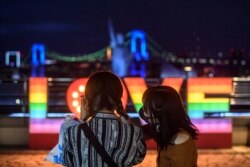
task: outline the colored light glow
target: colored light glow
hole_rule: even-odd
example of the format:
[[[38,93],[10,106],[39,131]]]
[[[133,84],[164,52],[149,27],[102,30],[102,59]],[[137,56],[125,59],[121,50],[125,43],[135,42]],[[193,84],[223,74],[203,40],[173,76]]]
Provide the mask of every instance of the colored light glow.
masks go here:
[[[20,99],[16,99],[15,103],[16,101],[16,104],[20,104],[21,103]]]
[[[29,98],[31,99],[29,100],[33,103],[38,103],[42,102],[43,103],[47,103],[47,95],[41,92],[37,92],[39,93],[32,93]]]
[[[33,93],[31,95],[35,97],[36,99],[38,95],[40,98],[42,95],[43,98],[41,99],[44,99],[44,94],[46,98],[46,92],[47,94],[46,90],[47,92],[47,88],[46,88],[42,85],[38,85],[40,86],[31,86],[29,90]],[[38,84],[36,83],[31,83],[34,84]],[[33,100],[35,100],[34,98]]]
[[[232,133],[232,120],[230,119],[191,119],[192,123],[198,128],[200,133]]]
[[[106,54],[107,60],[111,60],[112,58],[112,51],[110,47],[108,47],[106,51]]]
[[[192,113],[189,113],[189,116],[192,118],[204,118],[204,112],[207,113],[211,113],[218,112],[218,110],[216,111],[212,111],[198,110],[192,110]],[[226,112],[224,111],[223,111],[221,112]]]
[[[207,112],[220,111],[228,111],[229,109],[229,107],[227,103],[190,103],[188,106],[188,110],[207,110]]]
[[[30,78],[29,81],[29,102],[30,118],[46,118],[47,108],[47,78]]]
[[[134,106],[137,112],[139,112],[140,108],[144,105],[141,103],[135,103]]]
[[[246,112],[233,112],[231,111],[227,113],[218,112],[216,113],[206,113],[206,117],[209,118],[222,118],[227,117],[231,118],[236,117],[250,117],[250,111]]]
[[[184,69],[184,71],[188,72],[192,71],[192,67],[190,66],[185,66]]]
[[[72,104],[74,107],[78,107],[79,105],[78,101],[74,100]]]
[[[206,90],[205,92],[208,93],[229,93],[227,92],[231,93],[232,89],[232,78],[189,78],[188,81],[188,92],[204,92],[204,90],[204,89]]]
[[[46,118],[47,108],[47,104],[43,103],[32,103],[29,105],[30,113],[30,117],[33,118]]]
[[[73,92],[72,95],[73,98],[78,98],[79,97],[79,93],[77,92]],[[79,88],[79,90],[80,90],[80,89]]]
[[[167,86],[173,87],[175,90],[179,92],[181,88],[183,82],[183,78],[167,78],[163,79],[162,85]]]
[[[80,110],[81,96],[84,94],[85,86],[88,80],[87,78],[80,78],[82,79],[78,79],[71,83],[67,91],[67,103],[69,108],[71,112],[75,114],[76,117],[80,118]],[[77,93],[79,96],[77,98],[73,97],[75,95],[72,95]]]
[[[210,98],[206,98],[204,94],[230,94],[232,91],[232,79],[230,78],[189,78],[188,81],[188,96],[187,100],[188,104],[187,107],[189,116],[192,118],[203,118],[204,114],[204,112],[228,112],[229,110],[229,98],[222,97],[214,98],[215,97]]]
[[[30,122],[30,124],[33,126],[30,126],[30,133],[34,134],[37,133],[59,133],[60,129],[60,126],[63,121],[63,119],[32,119]]]
[[[78,90],[81,92],[84,92],[85,90],[85,86],[81,85],[80,85]]]
[[[20,67],[21,57],[20,59],[21,55],[20,51],[7,51],[5,54],[5,65],[10,66],[11,65],[10,61],[10,57],[13,56],[17,57],[16,58],[16,62],[15,63],[16,67]]]
[[[33,44],[32,47],[32,65],[35,66],[40,65],[44,65],[45,63],[45,46],[42,44]],[[38,53],[39,51],[40,55],[39,60],[38,57],[37,53]]]
[[[204,103],[212,103],[216,102],[221,103],[228,103],[229,101],[229,99],[227,98],[211,98],[207,99],[206,100],[205,95],[206,94],[202,93],[198,92],[200,93],[189,93],[188,96],[188,101],[191,103],[195,102]]]
[[[80,113],[81,111],[81,107],[79,106],[77,107],[76,108],[77,112]]]
[[[131,97],[131,99],[137,112],[139,112],[140,107],[141,109],[142,103],[142,97],[145,90],[146,92],[147,87],[144,79],[142,78],[124,78],[124,82],[125,82],[128,89],[129,93]]]
[[[147,49],[146,42],[145,33],[142,31],[139,30],[135,30],[131,32],[131,51],[133,54],[136,60],[136,61],[147,60],[149,59],[149,56],[147,51],[145,50]],[[137,49],[137,42],[139,38],[140,42],[140,49],[138,53]]]
[[[58,120],[59,119],[48,119],[46,118],[47,114],[47,78],[30,78],[29,81],[29,107],[30,113],[29,115],[30,119],[29,134],[32,135],[36,133],[43,134],[54,133],[58,133],[60,129],[60,126],[62,122],[62,119]]]

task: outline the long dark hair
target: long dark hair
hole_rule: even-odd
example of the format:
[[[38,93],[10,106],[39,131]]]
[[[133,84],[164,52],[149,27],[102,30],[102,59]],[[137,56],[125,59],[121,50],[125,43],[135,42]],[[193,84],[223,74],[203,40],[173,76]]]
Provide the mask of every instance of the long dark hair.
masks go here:
[[[156,86],[148,89],[144,92],[142,102],[143,100],[143,106],[144,112],[148,113],[151,117],[151,119],[158,118],[158,122],[153,121],[150,125],[153,136],[156,140],[157,143],[160,147],[160,149],[166,148],[172,141],[174,136],[182,129],[188,132],[193,139],[197,139],[198,131],[196,127],[192,123],[184,108],[181,98],[179,94],[176,90],[171,87],[167,86]],[[157,128],[155,127],[160,126]]]
[[[120,114],[122,114],[124,110],[121,99],[122,98],[123,90],[122,85],[119,78],[114,74],[110,72],[106,71],[100,71],[92,74],[87,82],[85,89],[85,93],[84,98],[87,102],[87,109],[89,114],[88,117],[93,116],[99,111],[103,109],[111,110],[115,110]]]

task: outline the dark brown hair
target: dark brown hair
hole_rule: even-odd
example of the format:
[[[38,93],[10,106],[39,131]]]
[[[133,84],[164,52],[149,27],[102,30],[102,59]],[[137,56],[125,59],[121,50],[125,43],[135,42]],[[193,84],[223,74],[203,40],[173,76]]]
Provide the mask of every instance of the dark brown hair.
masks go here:
[[[179,94],[176,90],[171,87],[167,86],[156,86],[148,89],[144,92],[143,97],[143,108],[144,112],[147,112],[151,116],[151,120],[153,116],[159,120],[159,123],[154,122],[150,124],[153,136],[156,140],[161,149],[166,148],[171,142],[174,136],[182,129],[186,131],[190,134],[193,139],[197,139],[198,132],[197,128],[193,125],[184,108],[181,98]],[[159,131],[154,127],[159,126]]]
[[[84,97],[87,101],[87,105],[88,111],[90,115],[88,116],[92,116],[97,112],[103,109],[111,110],[115,110],[119,113],[123,113],[124,107],[123,109],[121,98],[122,98],[123,90],[122,85],[119,78],[114,74],[110,72],[106,71],[101,71],[94,73],[90,76],[85,88],[85,93]]]

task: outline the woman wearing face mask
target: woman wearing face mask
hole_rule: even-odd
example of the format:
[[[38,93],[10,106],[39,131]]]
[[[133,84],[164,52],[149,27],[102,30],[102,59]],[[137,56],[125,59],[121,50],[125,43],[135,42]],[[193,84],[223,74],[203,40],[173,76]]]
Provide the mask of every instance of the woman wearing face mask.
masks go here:
[[[179,94],[176,90],[171,87],[167,86],[155,86],[147,89],[143,95],[143,106],[140,111],[140,115],[148,124],[144,127],[148,127],[145,133],[156,141],[158,146],[157,167],[197,167],[197,150],[196,146],[195,139],[197,139],[198,131],[189,118],[185,111],[181,98]]]

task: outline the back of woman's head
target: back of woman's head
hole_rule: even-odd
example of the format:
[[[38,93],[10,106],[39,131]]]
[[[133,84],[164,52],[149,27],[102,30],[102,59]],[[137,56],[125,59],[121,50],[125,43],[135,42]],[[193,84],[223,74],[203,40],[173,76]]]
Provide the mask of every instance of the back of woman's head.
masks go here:
[[[99,111],[103,109],[112,110],[117,110],[118,112],[122,112],[123,110],[121,99],[123,93],[123,89],[120,80],[117,76],[110,72],[106,71],[101,71],[92,74],[87,82],[85,89],[85,100],[87,100],[88,108],[88,112],[92,115]]]
[[[171,87],[167,86],[156,86],[150,88],[146,90],[143,96],[143,106],[144,112],[148,113],[154,119],[158,120],[151,123],[152,127],[153,133],[157,139],[157,142],[160,146],[160,148],[164,148],[166,146],[171,143],[171,139],[182,129],[186,130],[190,134],[192,138],[196,138],[197,134],[197,130],[191,122],[184,108],[181,98],[179,94],[176,90]],[[158,130],[154,128],[159,126]]]

